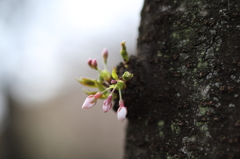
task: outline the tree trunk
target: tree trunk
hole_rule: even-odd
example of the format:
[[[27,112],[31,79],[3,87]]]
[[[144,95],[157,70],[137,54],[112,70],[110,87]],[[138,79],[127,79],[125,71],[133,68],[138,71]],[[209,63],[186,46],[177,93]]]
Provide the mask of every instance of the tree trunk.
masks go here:
[[[126,69],[122,63],[118,68],[120,75],[123,71],[128,70],[134,74],[134,78],[128,83],[127,88],[123,92],[123,98],[128,109],[128,113],[127,117],[129,122],[127,127],[125,153],[125,159],[173,159],[184,158],[207,159],[240,159],[240,4],[239,0],[149,0],[145,0],[141,15],[141,23],[139,28],[138,49],[137,56],[131,58]]]

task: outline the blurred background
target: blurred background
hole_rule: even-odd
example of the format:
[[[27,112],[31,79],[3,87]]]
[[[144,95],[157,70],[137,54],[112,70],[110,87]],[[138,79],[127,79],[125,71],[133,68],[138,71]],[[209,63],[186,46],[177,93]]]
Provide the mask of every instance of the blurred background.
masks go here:
[[[89,57],[98,59],[99,67],[103,67],[101,64],[101,52],[104,47],[108,48],[109,52],[108,66],[109,70],[114,66],[118,65],[122,60],[119,54],[120,46],[120,42],[126,39],[128,52],[131,54],[135,53],[140,17],[140,12],[144,1],[136,0],[123,0],[119,1],[107,0],[94,0],[90,1],[78,0],[0,0],[0,159],[117,159],[123,158],[124,143],[124,133],[127,122],[121,123],[117,120],[116,113],[112,111],[108,113],[103,113],[102,106],[103,101],[98,101],[97,105],[89,110],[85,110],[81,109],[82,104],[87,96],[82,91],[83,86],[76,81],[74,77],[86,77],[97,78],[96,71],[89,68],[86,61]]]

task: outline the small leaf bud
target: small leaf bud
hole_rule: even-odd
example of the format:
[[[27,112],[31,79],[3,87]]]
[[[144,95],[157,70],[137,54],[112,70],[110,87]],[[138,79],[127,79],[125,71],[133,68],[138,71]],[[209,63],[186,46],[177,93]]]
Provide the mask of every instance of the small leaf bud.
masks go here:
[[[133,74],[132,74],[127,71],[123,73],[125,74],[122,75],[122,79],[125,81],[126,81],[130,80],[133,76]]]
[[[121,47],[120,53],[125,63],[129,61],[128,52],[127,54],[126,46],[125,45],[126,41],[124,41],[121,43],[122,49]]]

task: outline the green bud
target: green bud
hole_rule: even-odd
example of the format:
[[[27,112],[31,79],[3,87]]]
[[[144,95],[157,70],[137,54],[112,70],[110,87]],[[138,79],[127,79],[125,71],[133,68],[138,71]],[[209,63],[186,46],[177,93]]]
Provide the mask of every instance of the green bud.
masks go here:
[[[95,82],[95,80],[86,78],[78,78],[80,79],[76,78],[77,81],[83,85],[90,87],[96,87]]]
[[[122,49],[121,47],[120,53],[125,63],[129,61],[128,52],[127,54],[126,46],[125,45],[126,41],[124,41],[121,43]]]
[[[115,85],[117,85],[116,89],[119,90],[120,89],[121,90],[125,88],[126,88],[126,86],[124,82],[125,81],[120,80],[116,81],[119,82]]]
[[[133,74],[132,74],[127,71],[123,73],[125,74],[122,75],[122,79],[125,81],[126,81],[130,80],[133,76]]]
[[[102,83],[104,79],[103,78],[101,74],[99,74],[99,76],[98,80],[101,84]]]

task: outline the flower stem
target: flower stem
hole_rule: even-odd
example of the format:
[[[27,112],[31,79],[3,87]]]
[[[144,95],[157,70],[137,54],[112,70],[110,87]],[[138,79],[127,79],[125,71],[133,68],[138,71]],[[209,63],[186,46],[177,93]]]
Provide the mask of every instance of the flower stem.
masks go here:
[[[105,93],[103,92],[110,90],[112,88],[110,87],[101,92],[101,93]],[[115,89],[115,88],[114,87],[114,89]]]
[[[102,71],[101,70],[97,69],[97,70],[101,75]]]
[[[104,68],[106,70],[107,70],[107,66],[105,62],[103,62]]]
[[[120,90],[119,88],[119,92],[120,102],[122,99],[121,88]]]
[[[117,86],[115,86],[111,92],[110,94],[112,94],[115,90]]]

